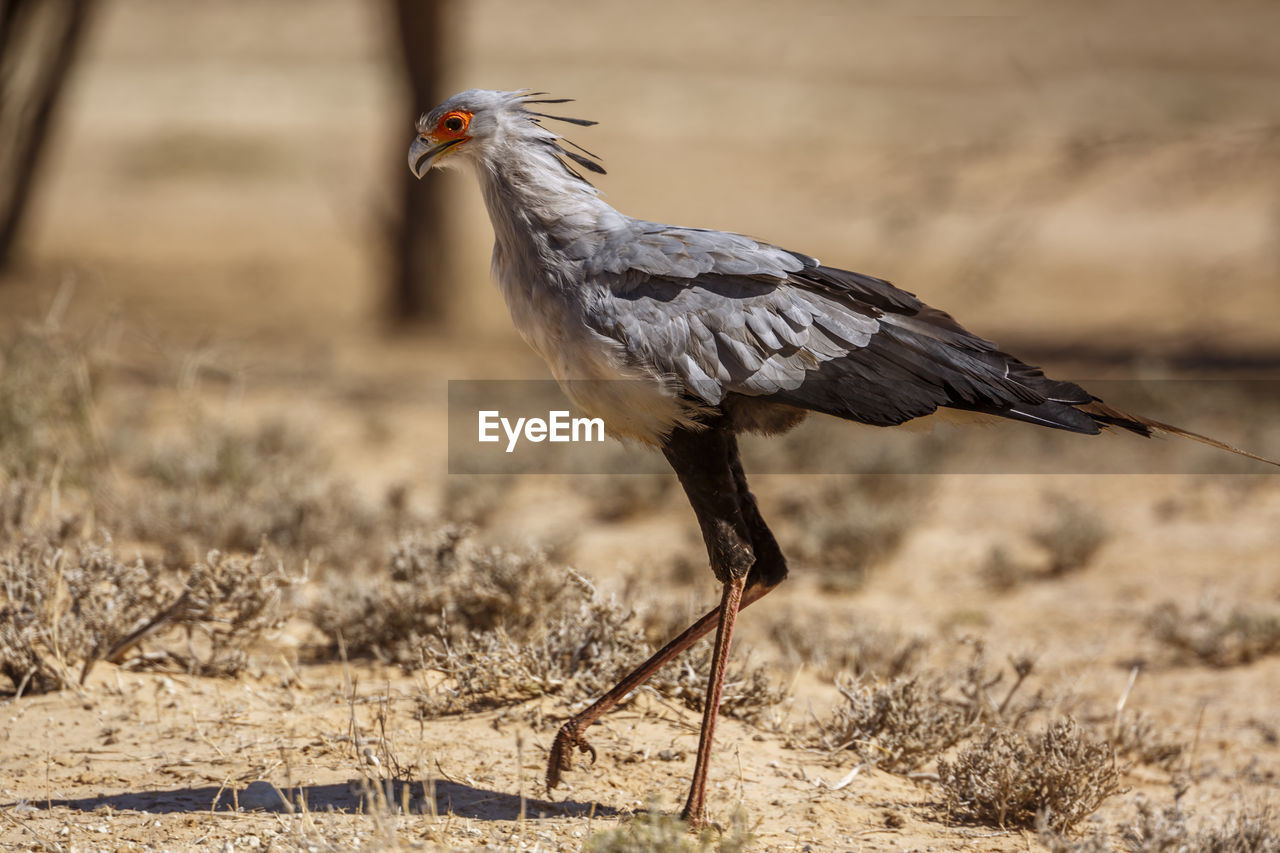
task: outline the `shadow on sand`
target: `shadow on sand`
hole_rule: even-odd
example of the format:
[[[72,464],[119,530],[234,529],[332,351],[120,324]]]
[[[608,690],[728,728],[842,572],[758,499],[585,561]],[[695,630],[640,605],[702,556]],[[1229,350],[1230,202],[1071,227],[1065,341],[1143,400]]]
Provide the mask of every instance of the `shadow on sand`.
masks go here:
[[[229,788],[205,787],[142,791],[73,799],[32,802],[28,805],[38,808],[46,804],[88,812],[102,807],[159,814],[208,811],[228,812],[241,811],[290,811],[301,799],[308,811],[361,813],[377,807],[383,796],[374,794],[362,779],[324,785],[299,786],[281,791],[264,782],[255,782],[239,792]],[[411,812],[426,813],[432,810],[423,787],[434,790],[435,813],[491,821],[520,819],[522,803],[518,795],[482,789],[451,781],[408,783],[396,782],[386,799],[396,807],[407,801]],[[526,797],[523,802],[525,816],[530,819],[563,816],[617,816],[620,812],[610,807],[574,801],[552,802]],[[289,805],[282,801],[280,793],[287,797]]]

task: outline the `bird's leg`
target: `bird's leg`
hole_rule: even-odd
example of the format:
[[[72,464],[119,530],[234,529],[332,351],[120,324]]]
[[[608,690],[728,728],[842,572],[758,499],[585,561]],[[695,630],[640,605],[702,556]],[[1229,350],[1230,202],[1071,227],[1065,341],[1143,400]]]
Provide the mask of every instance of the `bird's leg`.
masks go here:
[[[741,464],[735,435],[729,434],[729,460],[738,496],[740,510],[747,525],[754,553],[756,558],[747,577],[748,585],[740,609],[745,607],[782,582],[788,574],[787,564],[779,546],[760,513],[754,496],[749,489]],[[753,597],[752,592],[761,586],[764,590]]]
[[[722,693],[733,628],[740,606],[746,577],[736,577],[725,583],[719,615],[716,637],[693,776],[689,793],[681,817],[695,827],[705,824],[705,805],[706,785],[714,734]]]
[[[683,632],[667,644],[590,706],[564,723],[558,731],[551,748],[546,776],[548,792],[558,785],[562,773],[570,768],[573,749],[591,756],[593,763],[596,756],[595,749],[586,741],[583,732],[645,682],[666,663],[687,649],[717,626],[721,607],[716,607],[704,615]],[[749,586],[742,598],[739,610],[758,600],[771,590],[772,586]]]
[[[676,429],[668,439],[663,448],[684,489],[699,521],[712,570],[723,586],[722,602],[718,612],[716,637],[693,778],[682,817],[696,827],[703,823],[707,773],[732,633],[749,572],[756,561],[750,529],[742,511],[743,503],[734,469],[737,458],[736,441],[722,418],[698,432]]]
[[[749,491],[738,458],[736,442],[732,433],[715,425],[702,432],[677,431],[665,449],[697,513],[713,568],[719,577],[728,563],[740,570],[743,563],[750,561],[744,585],[739,585],[737,611],[759,600],[787,576],[786,564]],[[721,627],[723,607],[717,607],[704,615],[593,704],[560,727],[551,749],[547,774],[548,790],[558,784],[562,772],[568,769],[574,748],[595,758],[595,752],[582,735],[585,730],[663,666],[717,626],[717,648],[722,654],[721,663],[727,660],[728,642]],[[704,727],[699,750],[707,754],[699,760],[702,783],[696,787],[700,800],[705,800],[705,777],[712,733]],[[708,689],[723,682],[723,665],[717,678],[713,664],[713,677]],[[714,702],[708,702],[707,708],[718,709],[719,691]],[[702,809],[698,803],[692,803],[699,819]],[[742,532],[744,526],[749,546],[744,547]],[[726,526],[721,522],[737,517]],[[726,585],[725,598],[731,593]]]
[[[780,548],[760,513],[754,497],[748,487],[738,452],[736,437],[732,432],[724,430],[724,449],[737,499],[737,510],[743,521],[754,558],[746,578],[732,576],[725,582],[721,606],[717,609],[718,625],[693,779],[682,817],[695,827],[704,823],[706,784],[715,725],[719,709],[733,628],[740,609],[757,600],[780,583],[787,576],[787,565]],[[720,576],[711,537],[717,535],[714,527],[710,535],[704,522],[703,528],[713,569]],[[699,500],[686,484],[691,502],[701,522],[704,512],[715,513],[714,503],[707,509],[701,509]]]

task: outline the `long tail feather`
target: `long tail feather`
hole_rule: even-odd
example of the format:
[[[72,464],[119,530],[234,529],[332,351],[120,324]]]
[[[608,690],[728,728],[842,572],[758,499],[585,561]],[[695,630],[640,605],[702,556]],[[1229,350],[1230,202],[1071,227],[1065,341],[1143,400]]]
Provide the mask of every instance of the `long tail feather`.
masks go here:
[[[1146,436],[1151,436],[1154,432],[1171,434],[1189,439],[1235,454],[1275,466],[1280,467],[1280,462],[1250,452],[1204,435],[1151,419],[1121,411],[1095,399],[1089,403],[1078,406],[1078,410],[1090,415],[1101,425],[1119,427]]]

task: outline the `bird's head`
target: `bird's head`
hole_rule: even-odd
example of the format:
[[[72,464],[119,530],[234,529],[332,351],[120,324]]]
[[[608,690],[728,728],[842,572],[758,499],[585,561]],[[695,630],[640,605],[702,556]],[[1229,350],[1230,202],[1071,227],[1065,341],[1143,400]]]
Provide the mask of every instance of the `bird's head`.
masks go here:
[[[418,179],[436,165],[449,165],[467,160],[480,161],[500,154],[504,146],[523,143],[548,147],[571,173],[581,178],[563,159],[569,159],[589,170],[603,175],[604,171],[593,155],[575,146],[570,150],[561,146],[562,138],[541,125],[542,119],[553,119],[583,126],[594,125],[593,121],[553,116],[531,110],[529,105],[566,103],[569,99],[538,99],[539,93],[472,89],[452,96],[420,118],[416,125],[417,134],[410,146],[408,157],[409,168]]]

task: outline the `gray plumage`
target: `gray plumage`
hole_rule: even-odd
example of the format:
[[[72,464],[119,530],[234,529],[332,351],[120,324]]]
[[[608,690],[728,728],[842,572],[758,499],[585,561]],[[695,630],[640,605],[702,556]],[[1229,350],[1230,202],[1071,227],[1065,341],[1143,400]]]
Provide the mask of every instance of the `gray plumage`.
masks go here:
[[[1076,385],[1052,380],[959,326],[951,317],[881,279],[824,266],[813,258],[738,234],[635,220],[611,208],[572,163],[603,172],[596,159],[543,125],[556,117],[529,109],[529,103],[564,103],[533,98],[525,93],[473,90],[454,96],[420,120],[409,163],[418,176],[434,165],[465,163],[476,171],[495,233],[493,268],[518,330],[543,357],[568,394],[588,415],[601,416],[612,433],[657,444],[676,425],[691,423],[705,407],[728,407],[745,428],[773,429],[797,422],[796,410],[813,410],[875,425],[893,425],[946,407],[998,415],[1085,434],[1113,424],[1147,435],[1151,425],[1094,407],[1095,399]],[[465,140],[440,139],[444,116],[466,116]],[[609,380],[633,380],[610,389]]]

